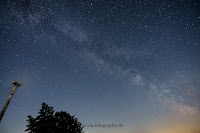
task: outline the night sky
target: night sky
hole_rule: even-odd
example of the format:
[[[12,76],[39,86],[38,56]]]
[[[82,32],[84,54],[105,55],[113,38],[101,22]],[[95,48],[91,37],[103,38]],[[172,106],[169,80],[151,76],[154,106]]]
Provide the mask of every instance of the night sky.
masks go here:
[[[200,108],[200,1],[190,0],[28,0],[20,0],[16,1],[0,1],[0,8],[0,109],[2,109],[13,87],[12,79],[24,84],[18,88],[15,93],[0,124],[0,133],[22,133],[26,129],[27,121],[27,115],[31,115],[36,116],[41,107],[41,103],[45,102],[51,106],[57,111],[66,111],[72,115],[76,116],[80,122],[84,124],[97,123],[99,124],[122,123],[124,127],[118,128],[84,128],[85,133],[92,133],[97,132],[106,133],[133,132],[136,127],[148,125],[162,121],[167,118],[168,121],[187,119],[187,122],[199,118]]]

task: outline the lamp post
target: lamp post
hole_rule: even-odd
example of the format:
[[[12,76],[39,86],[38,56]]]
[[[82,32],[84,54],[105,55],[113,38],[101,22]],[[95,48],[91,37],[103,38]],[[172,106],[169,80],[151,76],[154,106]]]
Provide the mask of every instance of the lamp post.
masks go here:
[[[6,100],[6,105],[5,103],[4,107],[1,112],[0,117],[0,123],[6,110],[12,98],[12,96],[13,96],[16,89],[16,88],[20,86],[20,85],[17,81],[13,80],[12,82],[15,86],[12,90],[7,101]]]

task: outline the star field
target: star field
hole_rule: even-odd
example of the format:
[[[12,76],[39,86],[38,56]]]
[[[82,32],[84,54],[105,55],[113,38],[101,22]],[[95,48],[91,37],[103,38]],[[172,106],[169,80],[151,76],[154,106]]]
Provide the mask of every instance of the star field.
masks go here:
[[[188,119],[199,118],[200,89],[200,3],[196,0],[173,0],[169,1],[153,0],[76,0],[32,0],[30,1],[24,0],[18,1],[1,1],[0,8],[0,89],[0,106],[2,109],[13,86],[11,82],[13,79],[24,84],[17,89],[4,116],[0,126],[0,132],[5,133],[17,133],[24,132],[26,124],[27,115],[36,115],[39,110],[41,103],[45,102],[54,107],[56,111],[64,110],[77,117],[83,124],[98,123],[123,123],[124,127],[120,130],[116,129],[112,132],[129,132],[129,130],[135,126],[151,123],[166,117],[171,117],[179,119]],[[85,128],[85,132],[111,132],[105,129]]]

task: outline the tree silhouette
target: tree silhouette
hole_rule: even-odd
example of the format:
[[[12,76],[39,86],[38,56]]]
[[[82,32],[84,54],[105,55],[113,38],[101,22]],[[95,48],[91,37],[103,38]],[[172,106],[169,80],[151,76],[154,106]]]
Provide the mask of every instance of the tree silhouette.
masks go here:
[[[83,133],[83,127],[80,122],[77,121],[77,118],[76,118],[68,113],[63,111],[54,113],[53,107],[48,106],[48,104],[44,103],[42,103],[42,107],[38,113],[38,116],[35,118],[29,115],[27,120],[29,124],[26,127],[28,128],[24,131],[28,131],[28,133]]]

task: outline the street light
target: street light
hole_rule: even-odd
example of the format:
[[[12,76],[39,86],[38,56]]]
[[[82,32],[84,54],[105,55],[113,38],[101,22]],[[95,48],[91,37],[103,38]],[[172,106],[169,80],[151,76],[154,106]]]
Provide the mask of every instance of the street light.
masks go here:
[[[20,85],[17,81],[13,80],[12,82],[15,86],[12,90],[7,101],[6,100],[6,105],[5,103],[4,107],[1,112],[0,117],[0,123],[6,110],[12,98],[12,96],[13,96],[16,89],[16,88],[20,86]]]

